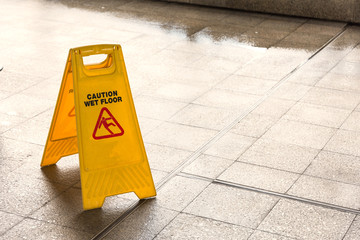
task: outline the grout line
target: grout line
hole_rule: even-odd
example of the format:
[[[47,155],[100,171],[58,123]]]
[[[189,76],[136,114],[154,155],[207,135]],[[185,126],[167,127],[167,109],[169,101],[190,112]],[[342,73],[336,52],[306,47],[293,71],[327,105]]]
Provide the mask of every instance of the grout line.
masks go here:
[[[360,214],[360,210],[355,209],[336,205],[323,202],[315,200],[308,199],[291,195],[265,190],[240,184],[238,184],[226,181],[216,179],[216,180],[213,181],[214,184],[218,184],[236,188],[247,190],[259,193],[270,195],[297,201],[314,205],[318,206],[332,209],[340,211],[359,215]]]
[[[348,234],[351,228],[354,224],[357,217],[358,216],[354,216],[354,218],[350,225],[349,226],[347,230],[341,239],[342,240],[346,239],[345,238]]]
[[[310,199],[287,194],[285,193],[281,193],[268,190],[249,186],[218,179],[213,179],[206,177],[191,174],[185,173],[179,173],[179,177],[180,176],[193,179],[197,179],[205,181],[210,182],[213,184],[218,184],[236,188],[255,192],[270,195],[293,200],[311,204],[327,208],[329,208],[344,212],[347,212],[355,214],[360,214],[360,210],[355,209],[346,207],[344,207],[337,205]]]
[[[336,40],[339,36],[343,34],[347,28],[348,24],[347,24],[334,36],[308,58],[301,63],[285,76],[275,85],[270,89],[253,105],[248,108],[242,113],[234,121],[224,128],[217,133],[214,137],[204,144],[192,154],[183,162],[167,175],[163,180],[158,183],[158,187],[155,189],[158,191],[170,180],[175,176],[182,171],[182,169],[191,163],[196,159],[208,149],[216,142],[228,132],[239,122],[258,107],[261,104],[267,100],[271,95],[273,93],[285,83],[291,75],[297,71],[325,48],[331,43]],[[123,214],[113,222],[106,227],[92,238],[92,240],[102,239],[104,237],[109,233],[122,221],[146,201],[148,199],[142,199],[133,205]],[[355,210],[341,207],[334,205],[319,202],[311,200],[304,199],[303,201],[308,203],[312,203],[316,205],[326,206],[339,209],[344,209],[343,211],[357,212],[355,213],[360,215],[360,211]],[[302,199],[297,197],[278,193],[274,192],[266,192],[266,191],[254,188],[242,186],[242,188],[253,191],[257,191],[283,197],[301,201]],[[214,180],[213,183],[221,183],[225,184],[225,182],[217,180]]]
[[[163,227],[156,233],[154,237],[150,238],[153,240],[156,239],[159,234],[168,226],[174,222],[174,220],[183,212],[177,212],[177,214]]]
[[[251,235],[253,235],[255,231],[259,229],[260,226],[264,221],[270,214],[279,203],[281,199],[280,197],[273,205],[266,213],[266,214],[262,219],[257,225],[255,230],[254,231]],[[251,236],[250,235],[248,239],[250,239]]]
[[[140,200],[132,204],[120,217],[115,220],[101,231],[91,238],[92,239],[101,239],[105,237],[107,235],[120,223],[132,213],[141,206],[149,199],[140,199]]]

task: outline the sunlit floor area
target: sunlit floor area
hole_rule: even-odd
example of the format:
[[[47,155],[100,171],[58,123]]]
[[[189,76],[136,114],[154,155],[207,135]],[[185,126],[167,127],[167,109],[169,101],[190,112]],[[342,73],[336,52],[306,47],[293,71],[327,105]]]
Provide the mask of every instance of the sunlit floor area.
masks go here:
[[[0,0],[0,79],[0,239],[240,239],[259,240],[268,239],[359,240],[360,234],[360,26],[346,23],[272,15],[157,1],[131,0],[11,0]],[[140,128],[157,193],[156,198],[140,200],[132,193],[122,194],[106,198],[103,208],[83,211],[78,154],[62,158],[56,165],[39,168],[53,115],[68,55],[69,49],[93,44],[120,44],[123,54]]]

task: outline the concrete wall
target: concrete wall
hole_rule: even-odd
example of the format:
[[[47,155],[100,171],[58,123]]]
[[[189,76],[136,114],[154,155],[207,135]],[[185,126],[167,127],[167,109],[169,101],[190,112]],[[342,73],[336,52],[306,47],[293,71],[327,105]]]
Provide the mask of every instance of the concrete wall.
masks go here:
[[[170,2],[177,2],[202,5],[228,8],[259,12],[279,14],[307,17],[331,20],[343,21],[347,22],[360,23],[360,0],[164,0]]]

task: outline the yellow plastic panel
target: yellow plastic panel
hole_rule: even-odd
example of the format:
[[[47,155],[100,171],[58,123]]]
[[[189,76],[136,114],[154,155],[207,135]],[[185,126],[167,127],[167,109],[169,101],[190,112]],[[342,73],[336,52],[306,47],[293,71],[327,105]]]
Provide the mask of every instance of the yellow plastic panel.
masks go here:
[[[71,67],[71,54],[69,53],[58,97],[56,106],[43,155],[41,166],[45,166],[55,164],[61,157],[77,153],[78,149],[76,133],[76,124],[74,100],[73,77]]]
[[[100,208],[103,204],[105,197],[128,192],[134,192],[140,199],[155,196],[156,193],[145,150],[136,115],[120,45],[96,45],[72,49],[71,54],[74,83],[76,118],[82,192],[84,209]],[[87,66],[83,64],[83,57],[96,54],[108,54],[107,60],[99,64]]]

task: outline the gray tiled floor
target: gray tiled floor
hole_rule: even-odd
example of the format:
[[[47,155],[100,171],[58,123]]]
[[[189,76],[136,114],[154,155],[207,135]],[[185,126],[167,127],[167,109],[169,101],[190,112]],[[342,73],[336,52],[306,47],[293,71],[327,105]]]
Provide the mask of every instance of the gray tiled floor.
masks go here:
[[[360,26],[344,23],[252,13],[155,1],[131,0],[78,1],[18,0],[0,0],[0,64],[4,67],[0,75],[0,239],[88,239],[99,236],[109,239],[316,239],[334,239],[357,240],[360,234],[360,127]],[[107,198],[102,208],[89,211],[82,211],[78,155],[62,158],[57,165],[41,169],[39,167],[63,72],[68,50],[73,47],[101,43],[116,43],[122,46],[132,92],[147,153],[158,194],[155,199],[139,202],[132,193]],[[120,220],[111,228],[105,228],[116,220]]]
[[[263,195],[258,193],[243,190],[230,187],[226,187],[216,184],[212,184],[201,193],[184,211],[191,214],[213,219],[254,229],[258,226],[277,202],[279,199],[276,197]]]
[[[329,209],[322,208],[293,201],[285,200],[280,200],[279,202],[259,227],[260,230],[269,231],[267,232],[282,234],[286,236],[298,239],[341,239],[347,231],[349,225],[353,220],[355,216],[352,214],[340,212]]]

